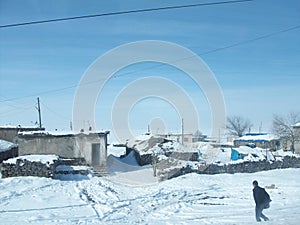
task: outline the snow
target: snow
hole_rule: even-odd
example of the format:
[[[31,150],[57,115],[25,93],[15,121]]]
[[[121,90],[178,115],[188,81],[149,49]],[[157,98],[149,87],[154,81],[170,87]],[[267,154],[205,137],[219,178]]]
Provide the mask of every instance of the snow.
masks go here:
[[[293,127],[300,127],[300,122],[299,122],[295,124],[294,123]]]
[[[87,170],[91,169],[90,167],[86,166],[74,166],[64,165],[60,165],[56,167],[56,171],[58,172],[63,171],[74,171],[83,170]]]
[[[127,156],[123,158],[119,158],[112,155],[109,156],[107,162],[108,171],[110,180],[111,180],[117,183],[120,183],[128,185],[141,185],[157,183],[157,178],[153,176],[153,170],[152,166],[149,165],[145,166],[139,166],[135,158],[134,153],[135,152],[130,152]]]
[[[190,152],[194,151],[189,148],[184,146],[178,142],[173,140],[171,140],[157,136],[153,136],[150,134],[144,134],[146,135],[141,135],[137,137],[134,139],[128,141],[127,146],[134,149],[139,152],[140,155],[147,154],[158,154],[166,152]]]
[[[54,163],[54,160],[58,160],[59,158],[59,156],[55,155],[28,155],[24,156],[21,156],[9,159],[3,162],[3,163],[12,164],[16,164],[18,159],[24,161],[25,160],[33,162],[41,162],[43,164],[47,164],[49,165]]]
[[[7,124],[9,125],[2,125],[1,124],[0,129],[4,129],[11,128],[9,129],[13,128],[16,129],[14,128],[18,128],[33,129],[37,129],[40,127],[36,126],[27,126],[13,125]]]
[[[18,132],[19,135],[43,135],[60,136],[66,136],[70,135],[85,134],[106,134],[109,132],[107,131],[87,131],[83,132],[65,131],[21,131],[23,132]]]
[[[282,149],[278,150],[272,154],[275,156],[278,156],[283,157],[288,156],[293,157],[291,156],[299,157],[291,152],[293,151],[285,151]]]
[[[56,224],[68,225],[75,224],[210,224],[230,225],[234,224],[241,225],[256,224],[254,213],[254,203],[252,195],[252,181],[257,179],[261,187],[274,187],[270,189],[266,189],[270,195],[272,200],[270,208],[263,212],[271,219],[263,224],[294,225],[298,224],[300,217],[300,197],[299,193],[300,177],[300,169],[285,169],[246,174],[231,174],[205,175],[189,174],[163,182],[140,186],[130,186],[110,181],[111,176],[104,178],[95,177],[85,180],[60,181],[46,178],[26,177],[0,179],[0,211],[1,217],[0,224],[12,224],[16,225],[39,224],[45,225]]]
[[[107,154],[109,155],[113,155],[119,157],[126,154],[126,147],[118,147],[113,145],[115,144],[110,144],[107,149]]]
[[[19,146],[15,144],[4,140],[0,139],[0,152],[6,151],[16,147]]]

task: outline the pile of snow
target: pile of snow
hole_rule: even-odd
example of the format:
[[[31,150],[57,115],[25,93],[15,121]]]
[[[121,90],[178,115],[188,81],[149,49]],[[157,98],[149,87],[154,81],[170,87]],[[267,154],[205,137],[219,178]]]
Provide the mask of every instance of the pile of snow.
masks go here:
[[[131,171],[138,170],[142,168],[137,162],[134,156],[134,152],[131,152],[130,154],[123,158],[116,157],[112,155],[108,156],[107,161],[107,168],[109,173],[112,174],[116,173],[117,172],[126,172]]]
[[[220,160],[223,162],[223,160],[224,156],[220,157],[221,149],[219,148],[213,147],[210,143],[204,142],[199,142],[195,147],[197,146],[198,151],[200,156],[202,159],[202,161],[204,161],[208,164],[210,164]],[[219,159],[217,159],[218,157],[219,155]],[[226,158],[225,160],[227,160]]]
[[[26,160],[32,162],[42,162],[40,163],[49,165],[53,164],[55,161],[59,160],[59,156],[55,155],[24,155],[26,156],[21,156],[9,159],[3,162],[3,163],[12,164],[16,164],[18,159],[19,162],[19,160],[23,161]]]
[[[141,166],[137,163],[134,153],[135,152],[130,152],[127,156],[122,158],[116,157],[112,155],[109,155],[107,161],[107,168],[109,175],[107,178],[117,183],[120,183],[128,185],[147,185],[155,183],[157,183],[157,178],[153,176],[155,175],[153,173],[153,169],[151,165]]]
[[[0,152],[6,151],[11,149],[14,148],[18,147],[18,145],[4,140],[0,139]]]
[[[126,154],[126,147],[120,147],[113,144],[110,144],[107,149],[107,155],[112,155],[118,157],[119,157]]]
[[[272,154],[276,157],[283,157],[287,156],[294,157],[300,157],[299,155],[291,153],[293,152],[291,151],[285,151],[282,149],[276,151]]]

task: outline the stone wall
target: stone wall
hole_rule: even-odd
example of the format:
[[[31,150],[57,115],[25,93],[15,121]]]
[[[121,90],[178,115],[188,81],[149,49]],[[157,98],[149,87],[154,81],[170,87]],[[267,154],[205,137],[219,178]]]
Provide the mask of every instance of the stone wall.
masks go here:
[[[48,163],[44,164],[40,162],[37,162],[29,161],[25,159],[17,159],[15,165],[13,162],[12,164],[8,163],[2,163],[1,170],[2,178],[12,177],[23,176],[33,176],[42,177],[53,178],[55,174],[56,166],[59,164],[58,161],[54,161],[54,163],[50,164]]]
[[[285,156],[282,160],[278,160],[271,162],[267,161],[247,162],[240,163],[236,164],[230,164],[224,165],[212,164],[201,170],[196,171],[200,174],[212,174],[229,173],[233,174],[234,173],[250,173],[269,170],[275,169],[292,168],[300,168],[300,158]]]
[[[215,174],[228,173],[232,174],[237,173],[252,173],[256,172],[276,169],[293,168],[300,168],[300,158],[294,157],[286,156],[280,160],[278,160],[271,162],[267,161],[247,162],[240,163],[234,164],[220,165],[216,164],[204,165],[204,164],[199,166],[198,169],[191,168],[190,166],[184,166],[165,171],[160,171],[160,175],[159,180],[164,180],[173,178],[189,173],[208,174],[212,175]]]
[[[60,166],[68,167],[77,166],[88,166],[84,158],[59,158],[50,163],[42,163],[38,161],[31,161],[24,159],[17,158],[15,163],[10,163],[4,162],[1,166],[1,170],[2,178],[12,177],[25,176],[33,176],[50,178],[54,178],[57,173],[57,168]],[[81,170],[76,170],[72,171],[69,169],[67,170],[60,170],[59,173],[62,174],[77,174],[88,175],[87,171],[83,169]]]

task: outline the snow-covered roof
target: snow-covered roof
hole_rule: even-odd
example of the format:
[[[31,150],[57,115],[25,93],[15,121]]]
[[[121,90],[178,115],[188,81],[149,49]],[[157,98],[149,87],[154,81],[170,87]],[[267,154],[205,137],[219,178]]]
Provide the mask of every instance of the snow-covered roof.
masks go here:
[[[87,134],[85,135],[92,134],[107,134],[110,132],[108,131],[91,131],[83,132],[65,131],[21,131],[23,132],[18,132],[18,135],[37,135],[54,136],[66,136],[82,134]]]
[[[59,156],[55,155],[24,155],[26,156],[21,156],[9,159],[3,162],[3,163],[12,164],[16,164],[16,163],[18,159],[23,161],[25,160],[33,162],[40,162],[44,164],[53,164],[54,162],[54,160],[58,160],[59,158]]]
[[[252,134],[248,134],[246,135],[236,139],[235,141],[241,141],[254,142],[269,141],[278,139],[275,135],[271,134],[256,134],[250,135]]]
[[[295,128],[297,127],[300,127],[300,122],[297,123],[292,126]]]
[[[36,126],[29,126],[13,125],[2,125],[1,127],[0,125],[0,129],[17,129],[15,128],[22,129],[36,129],[34,130],[39,129],[46,129],[44,128],[40,128]]]
[[[158,153],[164,150],[175,152],[191,152],[191,149],[188,148],[177,142],[173,140],[160,137],[154,136],[150,134],[144,134],[146,135],[141,135],[137,137],[134,139],[128,141],[127,146],[130,148],[134,149],[140,153],[141,154]]]
[[[16,147],[19,146],[15,144],[4,140],[0,139],[0,152],[6,151]]]

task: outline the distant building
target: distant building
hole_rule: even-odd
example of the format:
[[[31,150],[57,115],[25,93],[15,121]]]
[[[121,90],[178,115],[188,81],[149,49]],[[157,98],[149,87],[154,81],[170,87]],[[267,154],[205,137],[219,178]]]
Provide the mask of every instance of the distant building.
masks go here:
[[[70,158],[84,158],[89,165],[96,166],[106,166],[107,154],[107,137],[109,133],[108,131],[102,132],[93,132],[89,131],[89,133],[62,133],[54,132],[54,133],[43,131],[38,131],[36,132],[19,132],[18,135],[17,142],[19,146],[19,155],[38,154],[53,154],[57,155],[61,157]]]
[[[19,125],[17,126],[13,126],[9,125],[7,126],[0,126],[0,139],[5,140],[10,142],[14,142],[14,141],[18,134],[18,132],[22,132],[37,131],[44,131],[45,129],[46,128],[28,127],[23,127]]]
[[[191,133],[185,133],[183,136],[183,143],[182,140],[182,134],[163,134],[157,135],[157,136],[179,142],[180,143],[189,144],[197,142],[207,142],[207,136],[200,133],[193,134]]]
[[[265,149],[274,150],[276,150],[280,148],[280,143],[279,139],[275,136],[271,134],[261,133],[249,133],[244,136],[238,138],[234,140],[234,147],[246,146],[253,147],[257,147]]]
[[[300,154],[300,122],[297,123],[293,125],[293,129],[295,141],[294,145],[295,153],[296,153]]]

